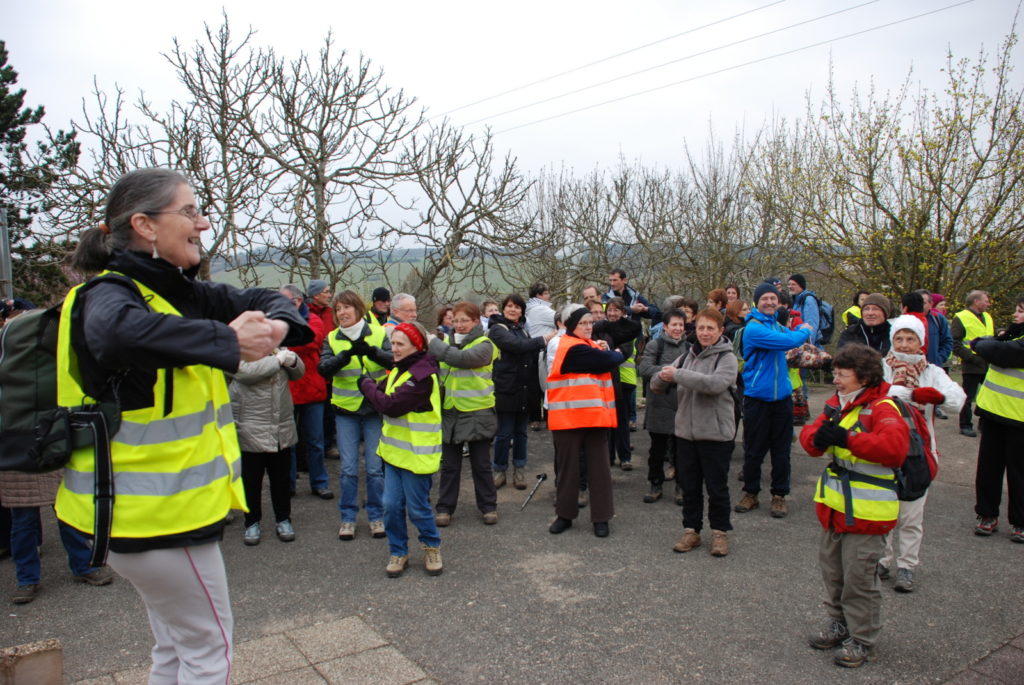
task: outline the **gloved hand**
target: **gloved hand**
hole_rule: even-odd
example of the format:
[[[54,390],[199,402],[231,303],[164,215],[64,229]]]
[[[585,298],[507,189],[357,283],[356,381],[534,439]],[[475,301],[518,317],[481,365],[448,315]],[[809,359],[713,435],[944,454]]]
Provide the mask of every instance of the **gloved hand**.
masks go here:
[[[372,351],[371,347],[363,338],[352,343],[351,351],[353,355],[365,356],[369,356]]]
[[[945,396],[935,388],[931,387],[918,387],[913,390],[911,394],[912,401],[918,404],[933,404],[938,405],[945,402]]]
[[[827,423],[821,426],[816,433],[813,440],[814,446],[823,450],[830,446],[846,447],[848,440],[848,430],[835,424]]]
[[[298,355],[290,349],[281,349],[275,355],[281,367],[294,367],[297,363],[298,359]]]

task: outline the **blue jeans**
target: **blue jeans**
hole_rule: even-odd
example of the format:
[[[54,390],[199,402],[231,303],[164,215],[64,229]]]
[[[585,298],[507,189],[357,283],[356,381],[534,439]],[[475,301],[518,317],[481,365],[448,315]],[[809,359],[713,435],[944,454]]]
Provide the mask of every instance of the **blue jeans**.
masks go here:
[[[345,415],[335,414],[336,439],[341,461],[339,510],[342,522],[355,522],[359,509],[358,497],[359,451],[360,440],[365,441],[364,456],[366,479],[366,511],[370,521],[383,520],[383,497],[384,485],[383,462],[377,452],[382,429],[382,418],[379,414],[362,415]]]
[[[511,443],[513,466],[520,468],[525,467],[527,462],[527,438],[528,412],[511,412],[497,411],[498,425],[494,443],[494,453],[493,472],[505,472],[508,467],[508,457]]]
[[[38,584],[40,580],[40,561],[38,548],[42,543],[42,527],[39,507],[15,507],[10,509],[12,526],[11,531],[11,555],[16,567],[16,579],[19,586]],[[81,533],[62,522],[58,522],[61,538],[67,554],[71,571],[76,576],[82,576],[94,570],[89,564],[91,549],[87,538]]]
[[[429,499],[432,477],[428,474],[417,474],[385,462],[385,471],[383,501],[385,530],[388,538],[390,554],[396,556],[404,556],[408,554],[408,533],[406,521],[406,514],[418,530],[420,543],[430,547],[439,547],[441,541]]]
[[[328,488],[328,476],[324,461],[323,404],[318,402],[297,405],[294,407],[296,424],[300,440],[305,444],[307,458],[310,486],[313,490],[324,489]],[[292,454],[292,463],[290,476],[292,489],[294,492],[297,478],[296,467],[296,455],[293,447]]]

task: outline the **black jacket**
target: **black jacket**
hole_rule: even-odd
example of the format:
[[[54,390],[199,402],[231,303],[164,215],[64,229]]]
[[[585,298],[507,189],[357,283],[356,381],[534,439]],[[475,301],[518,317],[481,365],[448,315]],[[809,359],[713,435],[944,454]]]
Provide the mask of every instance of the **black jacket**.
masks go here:
[[[838,340],[837,347],[841,348],[848,343],[859,343],[864,344],[877,350],[884,356],[888,353],[891,345],[890,334],[890,325],[888,321],[876,326],[868,326],[861,319],[847,326]]]
[[[1024,369],[1024,338],[1017,337],[1016,339],[1009,338],[1010,334],[1020,336],[1023,332],[1018,327],[1004,336],[980,338],[971,346],[975,353],[989,364],[1008,369]],[[987,411],[976,406],[975,410],[976,414],[998,422],[1020,428],[1022,422]]]
[[[492,375],[495,390],[496,410],[500,412],[523,412],[527,410],[528,389],[532,388],[539,392],[538,353],[547,347],[543,337],[530,337],[523,327],[524,319],[515,324],[499,314],[495,314],[489,320],[488,335],[500,351],[500,356],[494,364]]]

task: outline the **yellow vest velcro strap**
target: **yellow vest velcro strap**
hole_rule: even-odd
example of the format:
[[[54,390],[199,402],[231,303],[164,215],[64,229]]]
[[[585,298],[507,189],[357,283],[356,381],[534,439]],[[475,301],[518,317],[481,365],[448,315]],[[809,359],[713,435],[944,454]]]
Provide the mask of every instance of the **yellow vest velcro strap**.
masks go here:
[[[392,417],[385,417],[385,423],[395,426],[403,427],[415,431],[441,431],[441,423],[410,422],[407,418],[402,417],[394,418]]]
[[[609,387],[613,387],[613,381],[609,378],[579,377],[552,381],[548,381],[547,385],[548,389],[555,389],[573,386],[586,386]]]
[[[117,434],[113,437],[113,442],[134,446],[162,444],[184,439],[194,438],[202,434],[206,427],[216,419],[218,427],[223,428],[233,422],[233,416],[230,405],[225,405],[215,412],[212,400],[200,411],[171,418],[153,420],[146,423],[133,422],[126,415]]]
[[[168,497],[184,491],[205,487],[219,479],[229,475],[228,465],[223,456],[219,455],[209,461],[175,472],[134,472],[118,471],[114,473],[115,491],[117,496],[151,496]],[[92,495],[94,486],[94,473],[65,469],[64,474],[65,488],[77,494]],[[235,471],[236,477],[240,470],[240,462]]]
[[[549,403],[549,409],[562,410],[569,409],[598,408],[615,409],[615,402],[604,402],[599,399],[586,399],[584,400],[577,400]]]
[[[411,442],[385,435],[381,435],[380,443],[399,449],[405,450],[414,454],[423,455],[430,455],[440,453],[441,450],[440,445],[416,445]]]

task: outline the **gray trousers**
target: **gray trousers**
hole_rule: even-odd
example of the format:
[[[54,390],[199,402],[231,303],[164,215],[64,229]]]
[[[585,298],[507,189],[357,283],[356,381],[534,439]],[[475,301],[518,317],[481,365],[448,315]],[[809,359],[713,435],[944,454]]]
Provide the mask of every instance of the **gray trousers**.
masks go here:
[[[830,529],[824,529],[821,534],[819,548],[819,564],[826,590],[825,605],[830,617],[845,622],[852,637],[864,645],[874,646],[881,629],[881,609],[882,599],[876,566],[884,551],[885,539],[883,535],[867,535],[848,533],[838,533]]]
[[[227,581],[219,542],[190,547],[154,550],[140,553],[109,553],[109,566],[134,586],[145,604],[156,643],[153,648],[149,685],[170,685],[180,683],[211,685],[229,685],[231,668],[233,621],[228,594]]]

